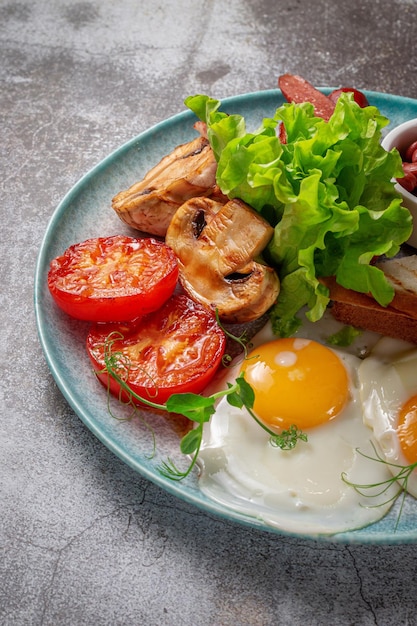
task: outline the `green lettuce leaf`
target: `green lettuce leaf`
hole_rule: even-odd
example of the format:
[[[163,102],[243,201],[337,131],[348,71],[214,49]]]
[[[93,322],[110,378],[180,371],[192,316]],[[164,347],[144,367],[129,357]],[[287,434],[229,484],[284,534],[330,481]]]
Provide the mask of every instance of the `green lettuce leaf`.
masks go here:
[[[217,182],[222,191],[230,197],[240,198],[259,212],[274,226],[274,234],[264,256],[277,270],[281,281],[281,290],[272,314],[274,329],[281,336],[291,335],[300,323],[297,314],[307,304],[307,317],[314,322],[322,316],[329,301],[328,289],[318,281],[321,276],[335,275],[338,283],[347,288],[372,295],[384,307],[393,299],[393,290],[382,272],[371,264],[372,259],[383,254],[393,257],[412,232],[412,219],[408,210],[402,206],[400,195],[395,191],[393,179],[402,175],[401,157],[395,149],[388,153],[381,146],[381,131],[389,123],[376,107],[359,108],[350,93],[344,93],[338,100],[329,122],[315,116],[312,104],[286,103],[277,108],[274,117],[263,119],[258,129],[248,133],[244,118],[239,115],[228,115],[220,110],[221,102],[203,95],[190,96],[184,102],[207,126],[208,137],[218,163]],[[282,144],[277,133],[280,123],[285,127],[286,142]]]

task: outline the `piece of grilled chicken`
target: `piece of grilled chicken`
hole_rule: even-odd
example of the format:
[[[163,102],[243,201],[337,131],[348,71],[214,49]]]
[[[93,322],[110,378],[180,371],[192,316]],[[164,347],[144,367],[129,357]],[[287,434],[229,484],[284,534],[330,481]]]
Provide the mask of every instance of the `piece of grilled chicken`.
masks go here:
[[[209,196],[216,192],[216,172],[217,166],[212,149],[206,137],[200,136],[189,142],[178,146],[147,173],[143,180],[135,183],[129,189],[120,192],[112,199],[112,207],[123,221],[130,226],[141,231],[152,235],[164,237],[171,220],[177,209],[188,199],[199,196]]]

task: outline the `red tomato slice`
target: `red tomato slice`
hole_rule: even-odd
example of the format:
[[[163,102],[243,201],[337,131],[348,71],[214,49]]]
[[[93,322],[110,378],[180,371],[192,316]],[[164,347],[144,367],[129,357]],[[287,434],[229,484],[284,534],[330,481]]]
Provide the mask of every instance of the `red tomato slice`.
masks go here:
[[[141,397],[159,403],[164,403],[171,394],[185,392],[200,393],[212,379],[221,361],[225,348],[226,339],[224,333],[217,323],[214,314],[185,295],[174,295],[156,312],[135,322],[127,324],[96,324],[91,328],[87,338],[87,350],[99,379],[115,395],[126,400],[126,394],[121,392],[119,383],[104,370],[106,351],[111,345],[111,354],[118,353],[122,355],[125,367],[118,370],[131,389]]]
[[[178,278],[178,267],[175,253],[164,243],[150,238],[140,239],[119,235],[114,236],[90,239],[69,247],[63,254],[52,261],[48,275],[48,283],[49,289],[57,305],[74,318],[91,321],[128,321],[158,309],[173,294]]]

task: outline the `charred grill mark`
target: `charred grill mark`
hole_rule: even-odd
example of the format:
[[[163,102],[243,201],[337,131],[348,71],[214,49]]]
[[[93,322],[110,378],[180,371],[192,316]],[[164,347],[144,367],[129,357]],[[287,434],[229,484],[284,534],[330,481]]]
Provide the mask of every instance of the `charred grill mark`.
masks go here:
[[[200,146],[195,150],[181,156],[180,158],[182,159],[186,159],[190,157],[196,156],[202,153],[208,146],[208,141],[204,140],[203,139]]]

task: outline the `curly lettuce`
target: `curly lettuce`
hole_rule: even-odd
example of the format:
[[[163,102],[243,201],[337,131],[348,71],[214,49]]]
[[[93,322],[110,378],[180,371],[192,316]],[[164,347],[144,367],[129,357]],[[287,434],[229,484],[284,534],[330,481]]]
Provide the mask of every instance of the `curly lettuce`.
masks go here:
[[[283,337],[292,334],[301,323],[297,313],[306,306],[308,319],[315,322],[322,316],[329,302],[329,291],[318,279],[327,276],[335,276],[338,283],[347,288],[372,295],[381,306],[387,306],[395,293],[382,272],[371,264],[373,257],[383,255],[393,257],[412,232],[412,218],[394,187],[393,179],[402,175],[401,157],[395,149],[388,153],[381,146],[381,131],[390,122],[373,106],[360,108],[349,93],[344,93],[338,100],[333,114],[328,122],[314,115],[314,105],[286,103],[277,108],[273,118],[264,118],[256,131],[247,133],[244,117],[235,114],[229,115],[220,110],[221,102],[204,95],[189,96],[184,102],[207,126],[208,137],[217,161],[217,182],[222,192],[232,198],[240,198],[259,212],[274,226],[274,234],[264,256],[277,270],[281,283],[281,290],[271,316],[275,332]],[[280,140],[280,125],[285,129],[285,143]]]

